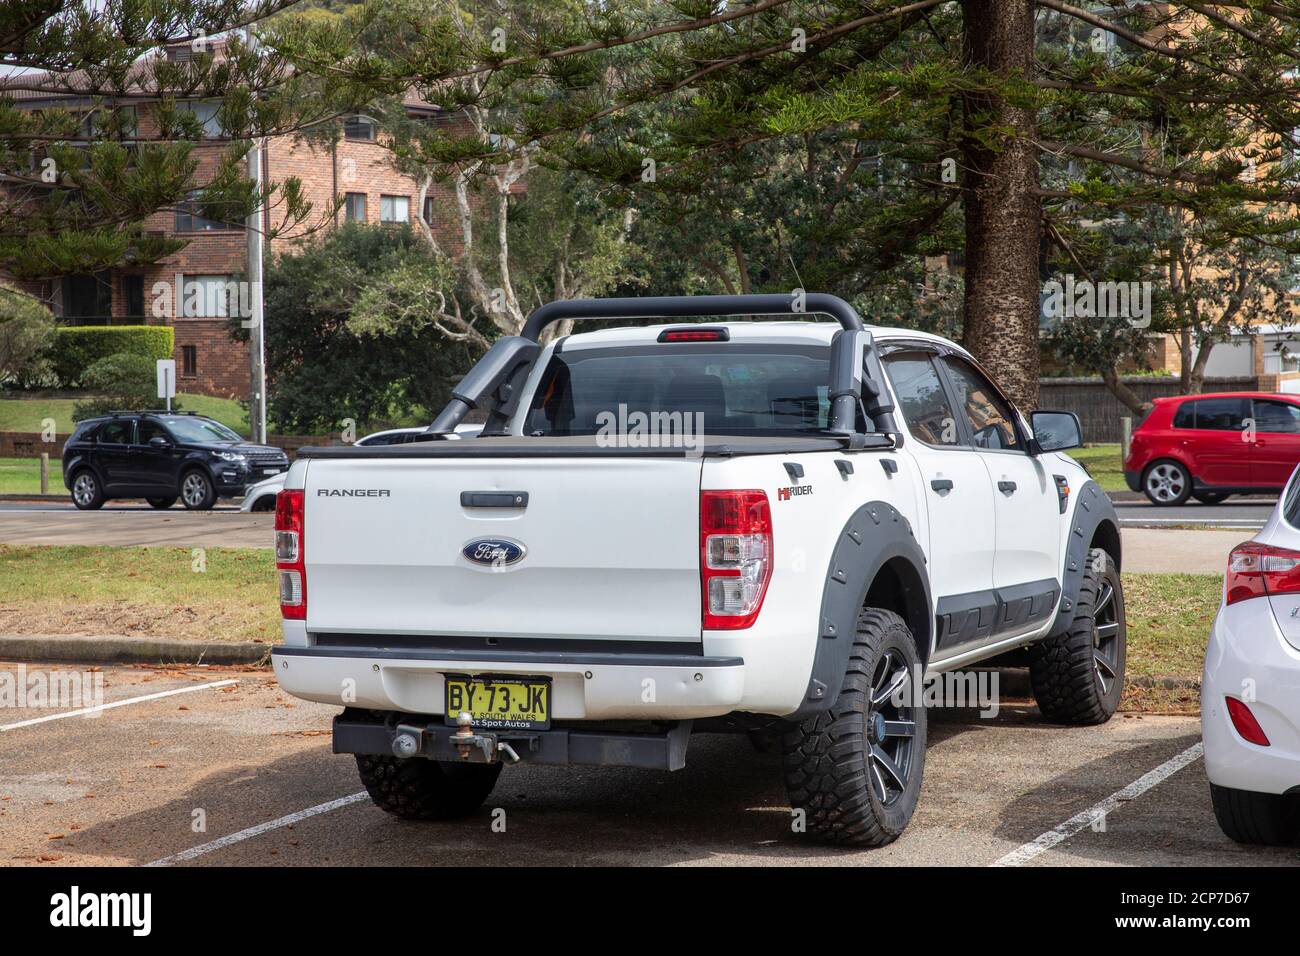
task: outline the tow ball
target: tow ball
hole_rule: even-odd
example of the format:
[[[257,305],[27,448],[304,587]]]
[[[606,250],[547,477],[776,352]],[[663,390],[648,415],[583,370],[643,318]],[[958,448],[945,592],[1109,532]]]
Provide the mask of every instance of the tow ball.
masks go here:
[[[462,761],[467,761],[476,747],[482,752],[485,762],[494,764],[502,755],[511,763],[520,762],[520,757],[509,743],[498,739],[497,735],[489,733],[475,734],[471,727],[472,718],[468,712],[462,712],[457,719],[457,731],[452,735],[451,740],[459,754]]]

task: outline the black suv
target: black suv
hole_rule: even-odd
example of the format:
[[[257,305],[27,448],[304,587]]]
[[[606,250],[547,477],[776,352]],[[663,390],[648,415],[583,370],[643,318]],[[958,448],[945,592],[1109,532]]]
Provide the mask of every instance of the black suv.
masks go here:
[[[63,479],[78,509],[97,509],[108,499],[143,498],[154,508],[168,509],[179,497],[188,510],[209,510],[219,497],[241,497],[249,485],[288,468],[287,455],[274,447],[252,444],[219,422],[190,413],[159,412],[121,412],[80,422],[65,445],[62,456]]]

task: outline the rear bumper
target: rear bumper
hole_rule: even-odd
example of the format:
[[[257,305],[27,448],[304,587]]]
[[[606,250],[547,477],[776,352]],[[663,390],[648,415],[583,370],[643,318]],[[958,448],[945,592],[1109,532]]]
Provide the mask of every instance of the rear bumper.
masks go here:
[[[1279,794],[1300,788],[1300,652],[1286,641],[1279,631],[1267,598],[1252,598],[1220,609],[1210,634],[1201,688],[1202,734],[1207,775],[1211,783],[1236,789]],[[1243,739],[1233,727],[1224,698],[1229,696],[1245,700],[1269,740],[1270,746],[1258,746]]]
[[[691,722],[682,721],[663,733],[631,733],[597,730],[555,729],[544,731],[502,731],[478,732],[471,740],[457,737],[457,729],[424,719],[378,721],[350,710],[335,718],[333,725],[333,751],[339,753],[393,755],[399,751],[394,742],[400,737],[413,742],[412,749],[400,751],[402,756],[453,762],[488,763],[530,762],[557,765],[624,766],[672,771],[684,768]]]
[[[552,720],[687,720],[733,713],[745,694],[744,659],[683,654],[571,651],[424,650],[334,646],[278,646],[271,652],[276,677],[285,691],[303,699],[342,706],[436,716],[445,714],[445,674],[541,675],[552,679]]]

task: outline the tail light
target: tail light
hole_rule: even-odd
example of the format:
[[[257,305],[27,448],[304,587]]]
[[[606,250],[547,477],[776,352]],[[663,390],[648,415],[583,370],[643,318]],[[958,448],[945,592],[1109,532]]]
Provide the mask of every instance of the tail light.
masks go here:
[[[1225,583],[1225,603],[1229,605],[1246,599],[1277,594],[1300,592],[1300,552],[1271,546],[1252,541],[1241,544],[1230,553]]]
[[[294,620],[305,620],[307,605],[306,581],[304,551],[304,492],[300,489],[280,491],[276,498],[275,547],[281,609],[283,618]]]
[[[712,491],[701,491],[700,506],[701,548],[702,628],[707,629],[741,629],[750,627],[757,618],[771,574],[773,548],[770,506],[766,495],[762,490]]]
[[[1248,742],[1261,746],[1270,746],[1270,742],[1246,703],[1237,698],[1225,697],[1227,709],[1231,720],[1239,735]]]

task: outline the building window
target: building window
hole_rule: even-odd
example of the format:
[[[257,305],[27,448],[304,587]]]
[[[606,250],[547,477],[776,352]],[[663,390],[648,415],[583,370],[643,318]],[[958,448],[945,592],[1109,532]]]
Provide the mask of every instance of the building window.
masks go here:
[[[398,196],[382,195],[381,200],[381,212],[380,221],[384,223],[409,223],[409,198],[405,196]]]
[[[122,279],[122,292],[125,302],[125,314],[128,318],[144,320],[145,313],[144,277],[140,275],[124,275]]]
[[[356,114],[344,119],[344,134],[346,139],[356,141],[374,141],[376,137],[376,125],[374,120],[367,116]]]
[[[344,209],[346,222],[365,222],[367,217],[367,194],[350,192],[345,195]]]
[[[433,196],[427,196],[424,200],[422,214],[424,223],[432,225],[433,221],[434,211]]]
[[[65,276],[62,281],[62,316],[67,319],[80,320],[79,324],[87,324],[87,320],[92,320],[90,324],[111,323],[112,305],[112,288],[106,273]]]
[[[234,230],[243,230],[244,226],[240,223],[228,222],[207,218],[202,215],[200,207],[201,189],[188,192],[186,201],[177,206],[175,214],[175,232],[229,231]]]
[[[203,100],[188,100],[175,103],[178,112],[188,112],[193,114],[199,122],[204,136],[208,138],[221,138],[225,137],[225,131],[218,118],[218,113],[221,104],[217,101]]]
[[[230,275],[187,275],[183,277],[180,315],[186,318],[226,318],[240,309],[240,284]]]
[[[197,373],[197,350],[196,346],[190,345],[181,346],[182,370],[181,375],[189,377],[194,377]]]

